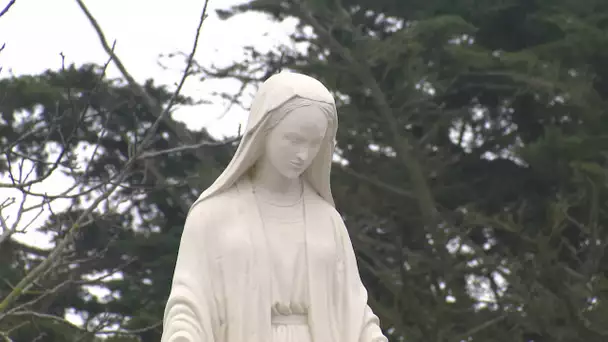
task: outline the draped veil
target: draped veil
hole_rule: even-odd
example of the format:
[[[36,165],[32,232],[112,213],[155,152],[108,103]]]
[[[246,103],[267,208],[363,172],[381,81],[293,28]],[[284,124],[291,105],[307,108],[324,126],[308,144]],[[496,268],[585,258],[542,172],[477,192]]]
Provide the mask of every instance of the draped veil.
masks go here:
[[[308,286],[310,303],[309,324],[314,342],[387,342],[380,329],[378,319],[367,304],[367,293],[361,281],[352,245],[343,221],[335,209],[330,187],[330,172],[337,128],[336,106],[332,94],[318,81],[302,74],[283,72],[271,77],[262,84],[252,104],[244,136],[232,160],[224,171],[211,186],[204,191],[190,209],[183,231],[170,294],[165,311],[162,342],[269,342],[271,323],[269,314],[271,305],[270,284],[270,258],[264,235],[262,219],[256,209],[256,201],[246,173],[256,162],[265,139],[266,125],[273,112],[297,97],[319,103],[330,109],[330,118],[324,140],[313,162],[303,175],[305,185],[304,204],[305,209]]]
[[[232,160],[223,172],[210,187],[202,193],[193,206],[233,186],[253,165],[258,157],[256,153],[264,139],[264,127],[272,112],[291,100],[297,97],[328,104],[333,108],[333,118],[329,122],[325,139],[316,157],[309,168],[304,173],[304,180],[326,201],[333,206],[334,202],[331,192],[330,183],[331,164],[335,146],[335,138],[337,130],[337,118],[334,98],[325,86],[314,78],[301,74],[289,72],[282,72],[268,78],[260,87],[253,101],[251,108],[244,135]]]

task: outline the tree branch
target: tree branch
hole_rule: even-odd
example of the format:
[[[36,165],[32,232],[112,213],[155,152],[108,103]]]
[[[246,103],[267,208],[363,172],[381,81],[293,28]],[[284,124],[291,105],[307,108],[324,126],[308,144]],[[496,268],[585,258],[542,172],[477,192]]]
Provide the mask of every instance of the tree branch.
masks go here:
[[[479,325],[474,327],[468,331],[461,335],[453,339],[454,342],[465,340],[472,337],[472,335],[479,333],[479,332],[488,328],[495,324],[496,324],[507,318],[507,314],[502,314],[486,321]]]
[[[165,109],[161,111],[153,100],[133,79],[107,43],[104,34],[94,18],[81,0],[76,0],[85,14],[91,22],[98,34],[106,52],[108,52],[123,74],[128,75],[129,84],[137,85],[132,87],[139,90],[151,109],[158,113],[157,120],[147,132],[140,144],[141,148],[133,151],[133,154],[118,174],[114,183],[85,210],[74,222],[68,230],[63,238],[52,251],[49,256],[29,272],[0,303],[0,312],[7,310],[21,295],[25,293],[40,276],[55,264],[57,260],[79,229],[100,203],[112,195],[112,194],[126,178],[139,156],[148,145],[153,141],[158,124],[168,115],[175,100],[178,96],[183,84],[188,76],[190,67],[192,63],[191,59],[178,86],[173,95],[171,100]],[[196,51],[198,38],[206,15],[208,0],[206,0],[204,6],[197,30],[196,37],[190,56],[193,57]]]
[[[191,135],[185,128],[178,125],[172,120],[164,115],[170,112],[174,104],[177,97],[173,96],[166,108],[162,110],[161,106],[150,96],[142,86],[138,84],[129,72],[120,59],[110,47],[103,31],[96,20],[92,15],[84,4],[82,0],[76,0],[78,4],[87,17],[97,34],[101,44],[106,53],[111,56],[115,64],[127,82],[132,91],[143,99],[144,103],[150,112],[158,118],[161,117],[165,124],[187,145],[194,145],[197,143]],[[192,68],[194,55],[196,51],[201,28],[206,15],[209,0],[205,0],[197,31],[196,38],[191,51],[187,59],[187,65],[182,78],[179,83],[176,93],[179,93]],[[194,150],[194,154],[200,161],[204,160],[204,155],[200,152]]]
[[[227,139],[224,141],[203,141],[193,145],[179,146],[163,150],[157,151],[153,151],[142,154],[139,158],[142,159],[151,158],[173,153],[174,153],[196,149],[203,147],[217,147],[227,145],[240,140],[241,137],[237,135],[235,137]]]
[[[76,0],[90,22],[97,34],[101,44],[106,53],[110,56],[127,82],[132,91],[143,99],[144,104],[151,113],[156,117],[158,122],[162,121],[178,138],[185,146],[192,146],[192,148],[184,146],[183,150],[188,150],[197,159],[202,162],[206,161],[207,159],[203,151],[196,147],[200,144],[190,133],[186,128],[178,124],[167,115],[174,105],[177,96],[173,96],[168,106],[163,111],[161,107],[131,75],[115,52],[110,47],[100,26],[84,4],[82,0]],[[204,19],[205,19],[209,0],[205,0],[199,22],[193,47],[187,58],[187,66],[179,83],[176,94],[180,91],[194,64],[194,56],[197,48],[198,40]],[[147,166],[151,173],[157,177],[157,184],[165,184],[166,182],[157,166],[150,163]],[[143,159],[155,156],[154,151],[137,158]],[[177,202],[181,202],[178,194],[170,192]]]
[[[387,183],[373,177],[367,176],[358,172],[347,166],[340,169],[340,170],[349,175],[352,176],[360,181],[365,182],[372,185],[377,188],[396,195],[409,199],[414,199],[417,197],[409,191]]]
[[[14,4],[15,4],[16,0],[10,0],[9,2],[0,13],[0,17],[4,16],[10,9]],[[1,48],[0,50],[1,52]],[[4,48],[4,45],[3,46]]]

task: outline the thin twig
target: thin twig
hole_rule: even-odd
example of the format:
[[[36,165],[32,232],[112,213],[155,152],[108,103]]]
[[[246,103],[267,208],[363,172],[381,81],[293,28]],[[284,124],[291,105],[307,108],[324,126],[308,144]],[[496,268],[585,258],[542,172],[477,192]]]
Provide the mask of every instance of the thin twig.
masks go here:
[[[192,60],[187,67],[183,76],[169,103],[165,110],[161,110],[143,88],[135,82],[119,59],[109,46],[102,31],[100,26],[81,0],[76,0],[96,31],[106,52],[108,53],[124,75],[128,75],[129,82],[136,85],[134,88],[139,90],[149,106],[159,114],[156,120],[143,139],[141,143],[141,149],[134,151],[134,155],[128,160],[116,178],[116,182],[113,184],[100,196],[76,219],[63,238],[56,246],[47,258],[30,271],[0,303],[0,312],[7,310],[40,276],[44,272],[55,263],[58,258],[71,241],[73,237],[85,221],[98,205],[111,196],[112,194],[126,178],[139,156],[148,145],[152,142],[155,137],[155,132],[160,122],[168,115],[175,100],[179,97],[179,92],[188,76]],[[205,3],[197,30],[196,39],[190,56],[194,57],[198,43],[198,39],[202,25],[206,15],[208,0]]]
[[[399,196],[409,199],[414,199],[417,197],[411,192],[391,184],[386,183],[380,180],[370,176],[367,176],[354,170],[350,167],[344,167],[340,169],[340,170],[356,178],[361,181],[368,183],[380,189]]]
[[[156,100],[151,97],[142,86],[135,81],[119,58],[110,47],[101,28],[95,19],[87,9],[82,0],[76,0],[96,31],[102,46],[108,55],[112,56],[112,59],[127,82],[131,90],[142,99],[143,103],[146,107],[155,117],[159,118],[157,122],[163,121],[169,130],[171,130],[182,143],[187,146],[193,146],[198,144],[187,129],[173,121],[168,115],[178,97],[173,95],[171,103],[164,110],[157,104]],[[196,37],[192,50],[188,56],[186,69],[180,82],[177,91],[180,91],[186,77],[190,75],[190,72],[195,62],[193,60],[202,23],[206,17],[206,13],[209,1],[205,0],[197,30]],[[158,177],[156,184],[164,183],[162,174],[155,165],[149,165],[148,167],[152,174]],[[186,149],[191,152],[193,156],[202,162],[207,160],[206,155],[197,148]],[[179,194],[171,193],[177,199],[179,199]],[[159,125],[156,122],[155,126]]]
[[[473,337],[471,336],[478,333],[480,333],[479,332],[488,328],[493,325],[498,323],[507,318],[507,314],[502,314],[482,323],[483,324],[477,325],[479,326],[474,327],[465,333],[457,337],[452,341],[457,342]]]
[[[75,0],[87,17],[97,34],[101,44],[106,53],[111,56],[113,61],[123,76],[127,81],[132,90],[144,100],[144,104],[158,118],[151,128],[156,128],[160,122],[171,110],[187,77],[190,75],[190,70],[193,63],[193,58],[198,46],[198,40],[205,17],[209,0],[205,1],[197,29],[192,49],[188,57],[187,65],[182,77],[174,94],[170,100],[166,108],[162,110],[158,103],[148,94],[142,86],[138,84],[108,43],[104,33],[97,21],[92,15],[82,0]]]
[[[10,9],[14,4],[15,4],[16,0],[10,0],[9,2],[0,13],[0,17],[4,16]],[[4,48],[4,45],[1,47]],[[0,50],[1,52],[1,48]]]
[[[227,145],[240,140],[241,137],[238,135],[234,137],[223,141],[213,142],[215,141],[203,141],[197,144],[184,146],[180,146],[168,149],[157,151],[144,153],[139,157],[140,159],[151,158],[169,154],[205,147],[217,147]]]

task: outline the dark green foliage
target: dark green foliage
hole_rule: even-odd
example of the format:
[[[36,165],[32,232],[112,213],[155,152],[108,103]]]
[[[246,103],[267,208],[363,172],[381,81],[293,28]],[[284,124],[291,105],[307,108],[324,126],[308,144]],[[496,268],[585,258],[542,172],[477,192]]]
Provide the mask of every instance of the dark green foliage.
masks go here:
[[[266,54],[248,46],[241,62],[222,70],[200,70],[210,76],[233,78],[254,85],[281,69],[297,70],[321,79],[338,97],[340,120],[338,142],[339,156],[348,163],[335,164],[332,176],[333,193],[352,236],[371,304],[392,341],[442,341],[550,342],[607,341],[608,260],[606,256],[608,209],[608,2],[599,0],[582,3],[569,0],[371,0],[313,1],[308,6],[313,16],[360,65],[355,66],[317,31],[313,37],[304,32],[310,21],[292,1],[258,0],[221,13],[227,19],[241,12],[260,11],[277,21],[294,15],[302,23],[291,39],[306,44],[306,54],[285,46]],[[196,193],[209,184],[231,157],[233,145],[210,149],[204,162],[185,152],[151,160],[162,177],[157,179],[140,164],[117,198],[130,198],[131,210],[101,216],[79,231],[71,259],[88,259],[80,263],[76,277],[122,266],[122,277],[104,282],[104,286],[121,296],[103,302],[87,296],[82,286],[74,284],[35,308],[41,312],[59,314],[68,307],[93,315],[110,312],[124,329],[137,329],[157,323],[161,319],[185,214]],[[96,87],[99,74],[94,67],[1,81],[0,90],[12,92],[0,106],[4,123],[0,135],[14,142],[28,124],[14,122],[13,113],[42,106],[45,120],[68,136],[75,128],[84,105],[92,106],[94,115],[84,120],[71,142],[53,135],[49,138],[71,151],[77,141],[96,142],[94,123],[108,119],[108,136],[102,139],[103,152],[85,179],[89,184],[108,178],[107,165],[120,166],[133,143],[125,132],[134,132],[154,119],[125,87],[105,81]],[[0,263],[2,278],[14,283],[24,274],[26,248],[11,240],[0,251],[0,257],[13,263]],[[370,83],[358,68],[366,68],[386,100],[400,132],[413,147],[413,160],[403,156]],[[438,214],[434,221],[421,213],[418,188],[404,164],[419,163]],[[37,134],[18,144],[16,150],[44,159],[45,134]],[[180,137],[162,124],[153,150],[179,147]],[[78,215],[79,206],[49,218],[47,228],[57,230]],[[161,102],[167,101],[168,93],[150,83],[145,86]],[[143,341],[159,340],[160,327],[136,335]],[[65,278],[60,271],[40,286],[51,287]],[[78,97],[72,104],[62,100],[68,86]],[[1,321],[0,330],[11,326],[15,322]],[[194,132],[201,139],[210,139],[204,132]],[[0,172],[8,168],[0,158]],[[45,251],[28,251],[42,257]]]
[[[198,190],[192,189],[207,186],[216,168],[230,158],[233,148],[229,146],[219,146],[209,150],[205,160],[196,159],[189,150],[141,159],[111,201],[99,208],[75,234],[74,243],[62,256],[57,267],[43,278],[23,296],[17,305],[29,302],[48,290],[57,289],[27,308],[34,312],[63,317],[67,309],[74,310],[93,326],[100,318],[125,330],[146,330],[135,335],[147,341],[160,339],[159,321],[168,292],[182,228],[189,204],[196,198]],[[59,241],[92,200],[101,195],[105,185],[125,163],[155,119],[128,88],[116,81],[103,79],[101,69],[93,65],[36,75],[0,80],[0,93],[4,94],[0,107],[4,123],[0,128],[3,136],[16,143],[0,162],[2,169],[17,165],[26,156],[32,159],[53,161],[57,152],[49,152],[50,146],[66,155],[55,172],[63,172],[76,180],[81,190],[93,189],[74,198],[72,205],[62,212],[53,212],[40,230],[48,232]],[[0,323],[0,331],[13,330],[10,335],[15,341],[33,341],[38,335],[45,341],[70,341],[72,336],[82,336],[82,332],[66,323],[43,317],[10,316]],[[0,297],[4,297],[32,266],[48,255],[48,251],[35,249],[9,239],[1,247],[3,264],[0,268],[3,281],[0,285]],[[169,119],[162,122],[149,151],[159,151],[183,145],[172,126],[181,124]],[[160,103],[165,103],[172,94],[148,81],[144,88]],[[97,155],[78,169],[70,168],[78,161],[86,160],[82,144],[99,147]],[[31,179],[42,177],[54,168],[48,163],[40,163]],[[112,295],[102,299],[91,295],[88,289],[100,287]],[[205,131],[189,133],[198,140],[213,140]],[[178,103],[185,105],[193,103],[190,99],[180,98]],[[24,135],[31,127],[38,128],[32,135]],[[127,204],[120,207],[114,205],[119,202]]]
[[[417,207],[419,196],[401,161],[395,139],[358,67],[349,63],[315,27],[318,38],[299,32],[292,39],[309,43],[307,55],[283,49],[282,68],[299,70],[319,78],[341,96],[339,144],[341,155],[349,164],[335,169],[333,180],[335,197],[355,240],[365,281],[373,297],[372,305],[395,340],[420,341],[605,341],[608,334],[601,317],[606,317],[605,265],[607,148],[605,134],[608,123],[606,111],[606,69],[608,5],[604,2],[538,1],[385,1],[344,0],[342,9],[350,14],[350,22],[341,22],[333,0],[322,10],[317,3],[308,5],[315,19],[374,76],[404,134],[411,139],[440,213],[440,223],[429,226]],[[277,19],[296,15],[305,26],[311,23],[298,7],[287,1],[254,1],[223,13],[226,17],[249,11],[262,11]],[[241,64],[257,68],[277,56],[251,54]],[[485,285],[482,298],[473,289]]]

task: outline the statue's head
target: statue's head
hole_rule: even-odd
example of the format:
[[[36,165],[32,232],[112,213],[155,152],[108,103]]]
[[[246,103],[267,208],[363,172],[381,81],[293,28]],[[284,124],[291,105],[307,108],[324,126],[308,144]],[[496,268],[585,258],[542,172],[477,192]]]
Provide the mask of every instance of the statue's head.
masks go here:
[[[276,109],[268,113],[268,117],[262,127],[264,139],[263,144],[259,144],[258,155],[255,165],[260,169],[272,168],[285,178],[292,179],[300,177],[311,165],[317,156],[319,151],[324,144],[329,145],[333,137],[327,135],[335,125],[336,120],[334,107],[330,104],[300,97],[294,97]]]
[[[289,72],[282,72],[267,79],[260,87],[252,103],[244,135],[232,160],[222,174],[199,198],[198,202],[210,197],[231,187],[261,163],[272,166],[284,176],[290,178],[302,177],[320,196],[333,205],[330,187],[330,172],[337,129],[337,116],[334,98],[325,86],[314,78],[301,74]]]

